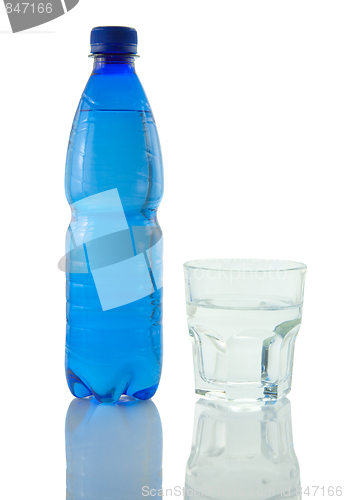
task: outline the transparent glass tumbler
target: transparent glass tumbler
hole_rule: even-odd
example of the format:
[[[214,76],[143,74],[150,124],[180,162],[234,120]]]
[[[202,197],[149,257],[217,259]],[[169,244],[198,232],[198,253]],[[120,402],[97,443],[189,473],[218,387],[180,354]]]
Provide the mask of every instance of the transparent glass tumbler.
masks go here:
[[[196,393],[200,395],[236,401],[250,401],[275,400],[290,392],[291,386],[295,341],[301,324],[306,265],[289,261],[235,259],[211,259],[188,262],[184,265],[188,327],[193,346],[193,355]]]

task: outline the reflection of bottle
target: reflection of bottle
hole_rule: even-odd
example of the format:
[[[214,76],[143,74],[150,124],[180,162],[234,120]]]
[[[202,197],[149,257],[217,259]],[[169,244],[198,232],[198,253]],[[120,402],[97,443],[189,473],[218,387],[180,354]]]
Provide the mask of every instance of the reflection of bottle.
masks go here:
[[[87,398],[82,400],[74,399],[68,410],[66,420],[67,494],[67,500],[134,500],[142,497],[142,488],[146,487],[159,491],[162,487],[162,431],[160,418],[157,409],[152,401],[131,401],[120,403],[116,405],[100,405],[94,399]]]
[[[68,385],[74,396],[83,397],[93,394],[99,402],[114,403],[124,394],[141,399],[151,398],[158,387],[161,371],[162,351],[162,234],[157,219],[157,210],[163,194],[163,178],[160,146],[154,119],[149,103],[135,71],[134,63],[137,45],[137,35],[135,29],[120,27],[102,27],[91,30],[91,48],[94,58],[94,67],[80,101],[73,124],[69,143],[66,166],[66,195],[72,210],[72,219],[68,230],[66,247],[67,309],[66,369]]]
[[[239,405],[201,400],[196,403],[192,450],[186,467],[185,499],[194,498],[198,495],[205,500],[246,499],[274,499],[287,497],[300,500],[300,474],[298,461],[293,448],[290,403],[286,397],[273,404],[265,404]]]

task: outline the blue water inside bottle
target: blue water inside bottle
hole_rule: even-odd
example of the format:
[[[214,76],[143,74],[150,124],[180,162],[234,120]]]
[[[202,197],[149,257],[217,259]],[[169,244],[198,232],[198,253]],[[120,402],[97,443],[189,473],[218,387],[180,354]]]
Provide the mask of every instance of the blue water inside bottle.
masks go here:
[[[150,399],[159,385],[162,363],[162,234],[157,219],[157,210],[163,194],[163,176],[161,152],[155,122],[149,103],[135,71],[133,55],[95,54],[93,71],[80,100],[71,131],[66,164],[66,196],[72,210],[72,218],[67,234],[66,244],[67,266],[66,278],[67,316],[66,355],[66,375],[70,390],[77,398],[93,394],[99,402],[108,403],[116,402],[124,394],[140,399]]]

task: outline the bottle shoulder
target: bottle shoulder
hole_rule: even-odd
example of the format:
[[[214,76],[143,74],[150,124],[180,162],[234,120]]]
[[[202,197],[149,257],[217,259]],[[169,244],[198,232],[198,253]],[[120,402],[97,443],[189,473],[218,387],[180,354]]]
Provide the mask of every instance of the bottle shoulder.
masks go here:
[[[163,170],[160,143],[153,115],[144,90],[135,72],[98,73],[92,74],[83,93],[73,122],[68,149],[66,165],[66,195],[70,204],[92,195],[113,189],[118,190],[123,206],[126,210],[138,210],[148,214],[156,209],[160,202],[163,191]]]
[[[80,100],[79,106],[78,110],[117,110],[140,111],[151,112],[151,108],[147,97],[139,78],[135,72],[113,72],[109,73],[97,72],[91,74]]]

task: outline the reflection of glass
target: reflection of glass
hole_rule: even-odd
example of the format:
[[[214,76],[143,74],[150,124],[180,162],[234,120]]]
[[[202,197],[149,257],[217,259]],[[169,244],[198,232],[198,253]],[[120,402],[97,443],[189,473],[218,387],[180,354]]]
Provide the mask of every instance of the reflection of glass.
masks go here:
[[[162,431],[160,418],[156,407],[152,401],[133,401],[121,402],[116,405],[101,405],[93,399],[73,399],[68,410],[66,420],[67,494],[67,500],[132,500],[142,497],[142,487],[147,487],[158,490],[162,488]]]
[[[236,405],[218,401],[199,400],[196,404],[193,443],[186,470],[185,500],[197,498],[197,495],[204,500],[247,499],[276,499],[288,497],[297,500],[302,499],[299,493],[300,481],[300,473],[298,461],[293,448],[290,403],[284,396],[274,404]]]
[[[229,400],[274,400],[287,394],[291,388],[294,348],[301,321],[306,266],[295,262],[266,260],[234,259],[210,259],[184,263],[185,286],[189,334],[192,340],[193,348],[196,393]]]

